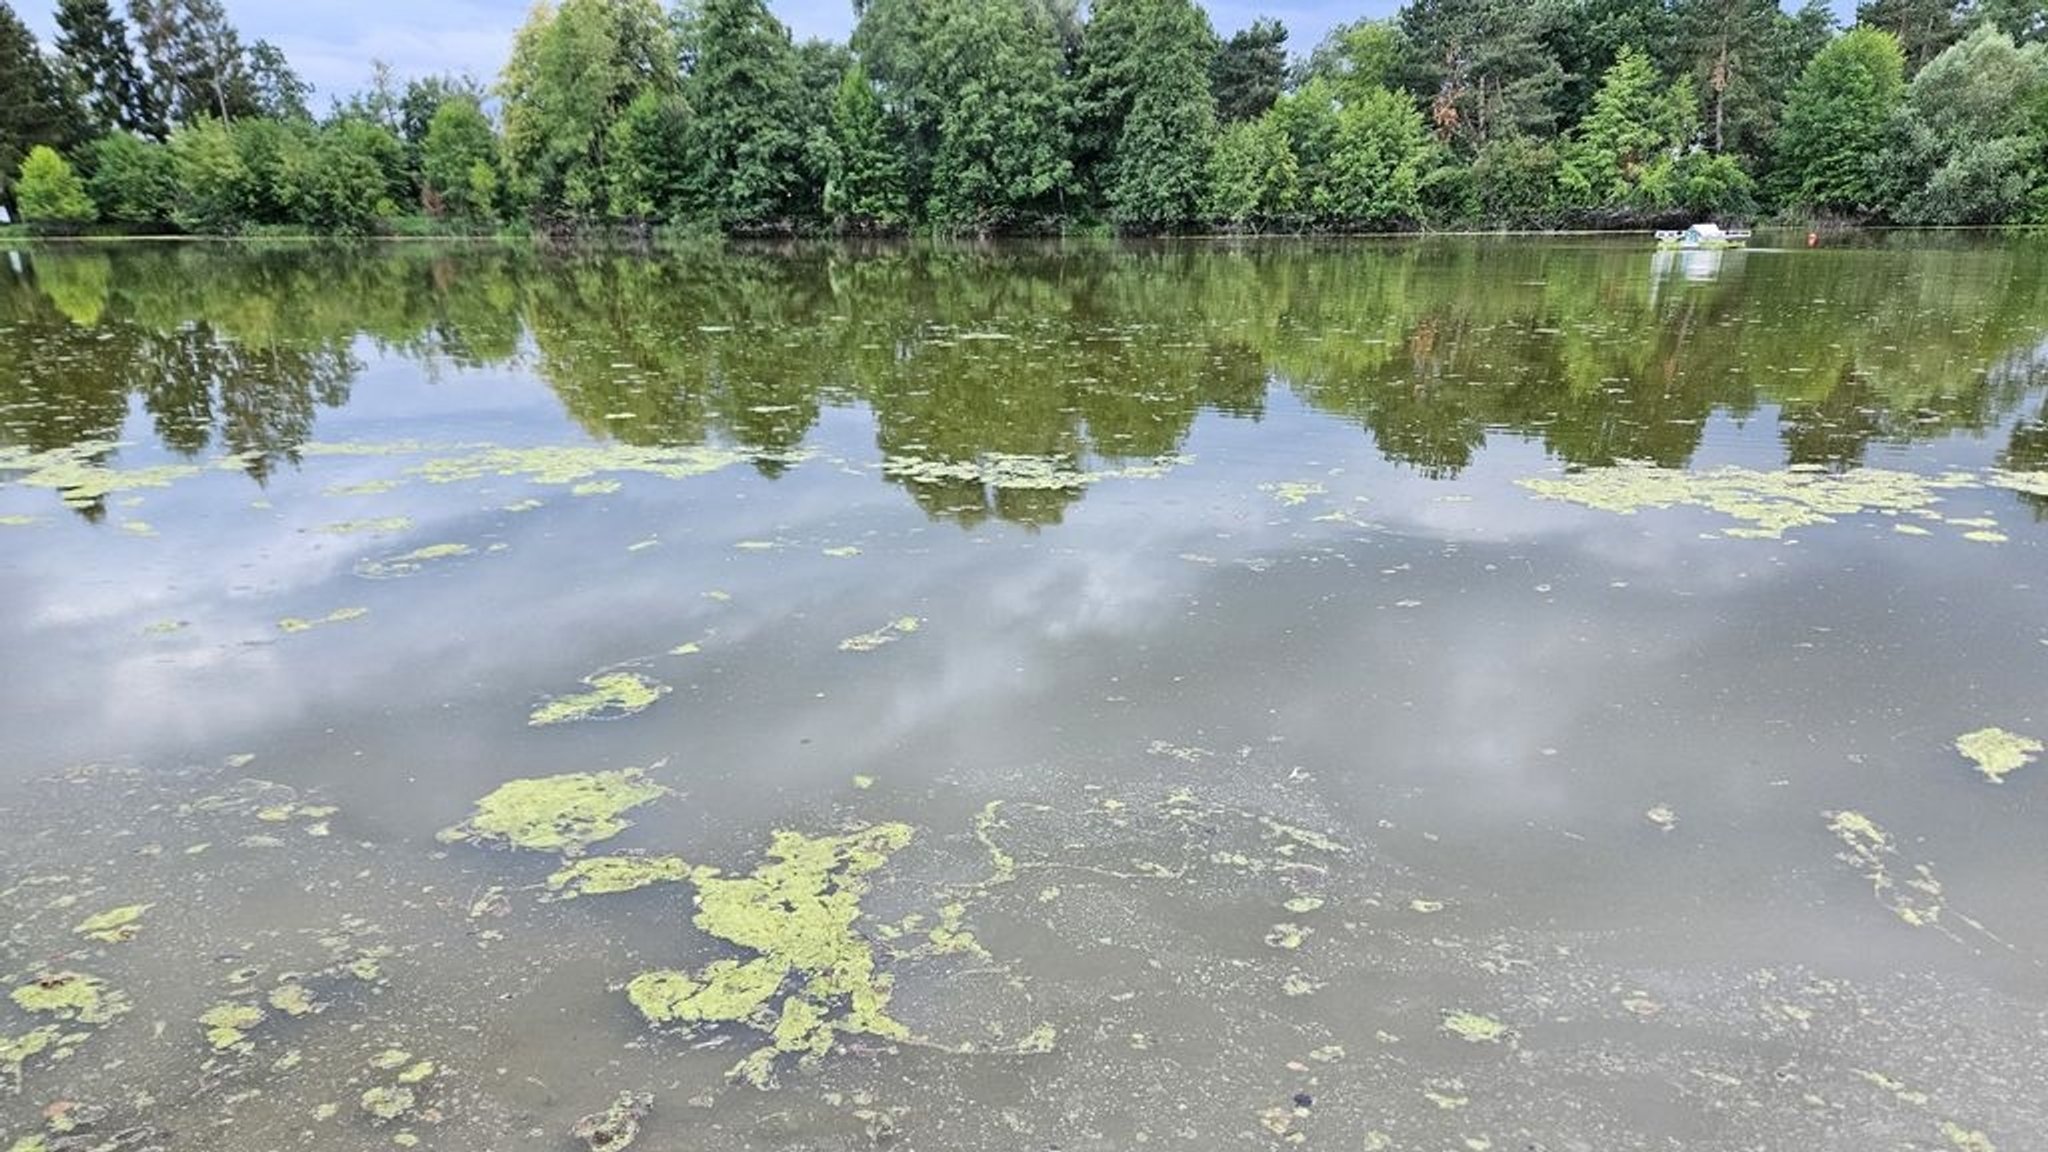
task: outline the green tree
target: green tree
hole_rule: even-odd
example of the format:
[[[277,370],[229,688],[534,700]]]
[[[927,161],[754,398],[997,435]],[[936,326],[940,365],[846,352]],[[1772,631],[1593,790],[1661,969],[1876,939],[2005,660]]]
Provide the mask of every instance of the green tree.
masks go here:
[[[146,66],[149,106],[161,112],[170,122],[184,124],[206,116],[227,120],[259,114],[244,47],[219,0],[129,0],[129,15],[135,34],[136,46]]]
[[[1236,32],[1218,47],[1209,72],[1219,121],[1226,124],[1252,120],[1262,115],[1279,97],[1287,82],[1287,29],[1279,20],[1262,17]]]
[[[611,161],[610,212],[615,218],[637,220],[669,219],[693,213],[697,208],[689,194],[700,177],[690,150],[692,144],[688,106],[681,95],[650,88],[641,92],[612,126],[608,148]]]
[[[174,129],[168,142],[176,191],[170,214],[173,224],[194,233],[227,234],[238,232],[252,220],[254,195],[252,178],[229,126],[218,120],[203,119]]]
[[[89,129],[98,136],[119,130],[161,133],[161,120],[148,105],[146,87],[129,41],[126,22],[116,15],[108,0],[60,0],[55,17],[59,31],[55,44],[62,74],[80,98]]]
[[[1208,164],[1206,189],[1202,211],[1206,218],[1242,228],[1263,225],[1287,219],[1297,211],[1300,197],[1300,171],[1279,119],[1271,114],[1225,126],[1217,135]]]
[[[1858,214],[1873,211],[1879,205],[1881,163],[1895,113],[1904,95],[1904,56],[1896,37],[1885,31],[1858,26],[1832,41],[1807,64],[1791,91],[1775,141],[1777,164],[1773,177],[1781,202],[1814,211]]]
[[[1314,50],[1300,71],[1303,82],[1319,78],[1329,83],[1340,101],[1360,97],[1373,89],[1399,87],[1411,50],[1399,25],[1389,20],[1361,20],[1334,27]]]
[[[1207,69],[1217,47],[1206,17],[1191,0],[1102,0],[1087,28],[1080,62],[1078,103],[1088,126],[1085,136],[1098,143],[1100,168],[1093,175],[1111,218],[1122,226],[1145,229],[1175,226],[1197,216],[1216,118]]]
[[[787,29],[769,12],[763,0],[703,0],[695,18],[694,60],[684,88],[689,110],[689,153],[695,165],[693,199],[700,214],[727,229],[787,220],[798,202],[802,140],[797,123],[799,93],[796,55]]]
[[[54,149],[46,145],[33,146],[21,164],[15,191],[22,218],[32,224],[69,225],[89,222],[95,217],[95,209],[83,183],[71,165]]]
[[[118,223],[139,225],[169,223],[177,179],[170,154],[163,145],[123,130],[103,137],[94,143],[88,190],[104,219]]]
[[[1857,24],[1890,32],[1896,37],[1903,52],[1907,74],[1914,74],[1960,38],[1967,24],[1959,0],[1864,0],[1856,9]]]
[[[1889,215],[1905,224],[1984,224],[2026,218],[2043,163],[2044,98],[2048,98],[2048,45],[2017,46],[2007,35],[1987,24],[1935,58],[1914,77],[1895,118],[1885,169],[1890,188]]]
[[[642,90],[675,91],[679,83],[675,39],[654,0],[565,0],[559,9],[538,5],[517,33],[497,90],[503,102],[505,171],[515,195],[545,215],[602,216],[609,207],[608,143],[613,125]]]
[[[439,103],[423,136],[420,163],[424,200],[430,207],[472,221],[492,220],[497,214],[498,146],[490,123],[475,99],[451,96]]]
[[[1341,227],[1389,228],[1415,221],[1423,210],[1417,193],[1430,149],[1430,136],[1421,114],[1409,94],[1376,87],[1341,108],[1326,197],[1320,207],[1325,216]]]
[[[1438,137],[1472,151],[1496,135],[1518,132],[1547,136],[1557,125],[1565,75],[1544,36],[1558,13],[1544,6],[1511,0],[1413,0],[1399,11],[1398,23],[1408,47],[1409,86],[1430,110],[1429,120]]]
[[[286,154],[278,177],[279,195],[287,221],[331,233],[360,234],[370,231],[379,219],[395,214],[396,207],[389,195],[387,166],[399,149],[397,139],[384,127],[358,118],[345,117],[319,128],[307,145]]]
[[[1624,48],[1604,76],[1591,111],[1579,125],[1566,149],[1561,183],[1566,199],[1577,207],[1599,209],[1632,204],[1645,173],[1660,160],[1668,160],[1689,143],[1696,129],[1696,106],[1689,80],[1667,86],[1643,51],[1632,46]]]
[[[895,229],[907,224],[909,211],[903,166],[898,151],[888,136],[884,113],[863,67],[857,63],[844,74],[838,89],[832,112],[833,152],[824,198],[825,213],[840,227],[860,230]]]
[[[1267,115],[1285,137],[1296,166],[1298,182],[1298,208],[1308,215],[1321,214],[1330,203],[1333,161],[1341,129],[1339,106],[1333,81],[1316,76],[1292,92],[1284,95]]]
[[[71,142],[75,127],[75,110],[70,107],[59,79],[46,62],[32,33],[7,4],[0,0],[0,204],[11,202],[13,177],[32,148],[40,144],[63,146]]]
[[[1543,38],[1565,74],[1558,100],[1561,123],[1574,124],[1590,114],[1601,79],[1626,47],[1642,49],[1660,69],[1670,70],[1676,55],[1678,31],[1675,7],[1684,0],[1562,0],[1563,15],[1548,22]]]
[[[1673,12],[1677,28],[1676,71],[1690,75],[1703,99],[1707,141],[1714,151],[1765,158],[1789,87],[1816,51],[1832,37],[1833,16],[1819,0],[1809,0],[1796,17],[1785,14],[1777,0],[1675,0]]]
[[[1074,174],[1065,116],[1068,102],[1059,27],[1044,8],[1011,0],[933,0],[924,15],[922,29],[927,59],[923,81],[936,112],[937,148],[932,160],[929,213],[945,227],[975,231],[997,230],[1060,215]]]
[[[1561,161],[1552,142],[1520,134],[1496,137],[1480,148],[1472,163],[1472,183],[1479,220],[1487,226],[1506,228],[1544,227],[1555,223]]]
[[[258,40],[249,50],[244,72],[253,114],[276,119],[311,119],[306,100],[312,88],[293,70],[281,49],[266,40]]]

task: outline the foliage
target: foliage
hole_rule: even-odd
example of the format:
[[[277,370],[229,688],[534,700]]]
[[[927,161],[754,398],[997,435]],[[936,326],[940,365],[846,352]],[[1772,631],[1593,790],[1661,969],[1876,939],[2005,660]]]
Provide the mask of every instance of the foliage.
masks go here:
[[[1123,226],[1147,230],[1174,227],[1197,216],[1216,118],[1207,69],[1217,50],[1206,16],[1191,0],[1105,0],[1097,6],[1083,46],[1079,100],[1089,135],[1101,150],[1099,170],[1092,174],[1109,217]]]
[[[58,78],[44,59],[33,35],[4,1],[0,0],[0,205],[12,200],[12,180],[31,149],[37,145],[65,146],[74,135],[75,110],[70,107]]]
[[[2017,46],[2005,33],[1987,25],[1939,55],[1914,77],[1892,123],[1892,142],[1885,171],[1889,186],[1888,213],[1899,222],[1918,224],[1984,224],[2025,217],[2043,158],[2044,104],[2048,104],[2048,45]]]
[[[1325,220],[1339,227],[1389,228],[1416,220],[1421,212],[1418,189],[1431,142],[1421,114],[1408,95],[1377,87],[1345,105],[1339,114],[1336,144],[1330,162],[1330,178],[1316,207]]]
[[[1481,147],[1472,164],[1473,197],[1480,221],[1490,225],[1514,228],[1543,227],[1554,223],[1561,161],[1553,144],[1527,135],[1515,134],[1494,138]]]
[[[936,111],[937,149],[932,161],[928,214],[939,225],[959,230],[988,231],[1024,225],[1059,214],[1075,173],[1065,118],[1068,96],[1058,27],[1044,9],[1007,0],[933,0],[922,17],[926,84]]]
[[[175,165],[166,147],[125,131],[118,131],[97,141],[93,149],[88,190],[104,220],[133,225],[167,223],[176,185]]]
[[[1202,211],[1205,218],[1239,227],[1249,227],[1283,220],[1295,214],[1300,198],[1299,169],[1284,128],[1276,117],[1268,115],[1228,125],[1217,134],[1208,162]]]
[[[474,98],[453,97],[440,101],[427,127],[420,147],[420,168],[423,197],[431,208],[471,221],[491,220],[497,213],[498,171],[497,143],[490,124]]]
[[[78,94],[90,129],[99,134],[120,131],[160,131],[160,118],[148,104],[146,87],[129,41],[126,22],[115,14],[108,0],[59,0],[55,18],[59,31],[55,44],[60,72],[73,92]]]
[[[1893,118],[1904,94],[1904,57],[1897,39],[1891,33],[1858,26],[1829,43],[1809,62],[1791,91],[1775,142],[1778,166],[1775,178],[1782,202],[1818,211],[1855,213],[1871,211],[1879,202],[1880,166]]]
[[[755,226],[788,217],[797,200],[802,140],[797,123],[799,93],[796,56],[788,32],[760,0],[704,0],[695,17],[694,63],[684,87],[689,108],[688,151],[696,169],[691,178],[693,204],[698,214],[728,229]]]
[[[94,218],[95,209],[83,183],[71,165],[55,150],[46,145],[35,145],[20,165],[19,178],[14,190],[24,220],[33,224],[67,225],[88,222]]]
[[[888,136],[884,112],[864,69],[857,63],[846,71],[836,92],[832,114],[832,149],[823,207],[828,217],[840,227],[858,230],[895,229],[907,224],[910,215],[901,156]]]
[[[1566,201],[1581,208],[1634,203],[1646,172],[1660,161],[1667,163],[1690,141],[1696,129],[1695,103],[1689,79],[1672,86],[1664,84],[1645,53],[1625,47],[1604,76],[1589,115],[1579,125],[1567,146],[1560,180]]]
[[[1235,33],[1218,47],[1210,68],[1210,81],[1219,121],[1226,124],[1253,119],[1263,114],[1279,97],[1287,81],[1286,28],[1279,20],[1263,17]]]
[[[1565,73],[1543,38],[1557,14],[1545,6],[1501,0],[1415,0],[1402,8],[1397,22],[1409,49],[1409,87],[1428,105],[1430,122],[1438,136],[1470,152],[1496,136],[1517,132],[1547,136],[1556,127]]]

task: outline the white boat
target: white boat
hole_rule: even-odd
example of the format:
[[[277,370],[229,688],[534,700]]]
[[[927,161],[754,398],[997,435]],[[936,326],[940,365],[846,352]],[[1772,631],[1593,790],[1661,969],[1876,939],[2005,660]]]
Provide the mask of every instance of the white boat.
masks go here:
[[[1725,230],[1717,225],[1709,223],[1697,223],[1682,231],[1659,231],[1654,234],[1660,247],[1686,250],[1735,248],[1743,246],[1752,234],[1748,231]]]

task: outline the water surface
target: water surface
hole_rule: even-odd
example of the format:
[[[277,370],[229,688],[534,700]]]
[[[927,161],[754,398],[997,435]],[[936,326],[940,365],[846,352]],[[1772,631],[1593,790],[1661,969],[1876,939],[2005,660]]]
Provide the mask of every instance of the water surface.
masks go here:
[[[1512,241],[553,254],[491,247],[39,247],[0,254],[0,797],[5,988],[34,990],[0,1006],[0,1131],[54,1148],[583,1148],[570,1128],[626,1091],[654,1097],[638,1139],[658,1149],[817,1148],[2048,1148],[2040,1038],[2048,1032],[2048,765],[2025,763],[1994,783],[1954,742],[1986,727],[2045,738],[2048,243],[1898,236],[1821,250],[1656,255],[1631,242]],[[859,900],[852,924],[818,938],[871,967],[893,1028],[873,1024],[799,965],[747,1021],[653,1026],[626,992],[634,978],[765,956],[703,911],[718,883],[765,864],[775,836],[875,838],[895,846],[777,907]],[[508,780],[630,769],[669,789],[588,856],[681,857],[688,877],[618,894],[549,899],[564,853],[439,837]],[[806,996],[841,1026],[807,1034],[823,1055],[771,1051]],[[626,704],[555,724],[589,691],[626,684]],[[80,922],[141,904],[147,911],[95,939]],[[98,1010],[47,1006],[89,988]]]

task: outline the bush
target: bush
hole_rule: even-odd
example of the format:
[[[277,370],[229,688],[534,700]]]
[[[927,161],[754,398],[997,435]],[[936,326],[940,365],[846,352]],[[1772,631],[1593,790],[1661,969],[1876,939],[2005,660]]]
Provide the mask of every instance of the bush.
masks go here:
[[[88,189],[103,219],[117,223],[145,225],[170,222],[177,181],[171,156],[164,147],[127,132],[117,132],[96,142]]]
[[[36,225],[73,225],[91,222],[96,216],[94,205],[77,173],[61,155],[45,144],[33,147],[21,163],[15,194],[23,220]]]

